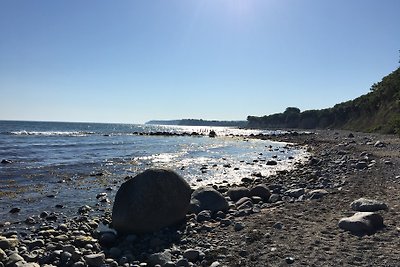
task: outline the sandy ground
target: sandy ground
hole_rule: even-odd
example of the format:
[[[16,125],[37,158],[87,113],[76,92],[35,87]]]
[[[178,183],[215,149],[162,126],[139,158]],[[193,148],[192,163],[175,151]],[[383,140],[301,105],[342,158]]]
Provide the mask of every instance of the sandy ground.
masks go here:
[[[319,200],[289,201],[273,207],[262,209],[260,213],[251,215],[242,219],[245,228],[241,231],[235,232],[218,231],[211,236],[225,244],[227,256],[221,261],[227,266],[400,266],[400,229],[398,223],[399,219],[400,181],[400,168],[400,139],[395,136],[388,136],[353,133],[354,137],[349,138],[349,132],[341,131],[319,131],[314,135],[277,137],[276,140],[291,142],[302,145],[307,145],[315,156],[321,163],[317,165],[305,165],[297,170],[285,175],[286,179],[294,176],[314,179],[323,176],[327,179],[341,181],[343,186],[327,189],[330,194]],[[342,230],[337,226],[340,219],[354,214],[350,207],[350,203],[360,197],[364,197],[383,201],[388,204],[390,210],[381,212],[384,219],[385,228],[372,235],[357,236]],[[360,170],[354,166],[366,153],[373,164],[368,169]],[[386,147],[375,147],[374,145],[378,140],[385,143]],[[279,179],[279,175],[268,180],[267,184]]]

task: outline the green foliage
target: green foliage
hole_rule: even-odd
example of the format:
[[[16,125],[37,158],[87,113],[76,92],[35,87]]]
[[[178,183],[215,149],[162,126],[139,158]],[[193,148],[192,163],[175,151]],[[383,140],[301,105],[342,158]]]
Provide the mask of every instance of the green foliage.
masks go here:
[[[288,107],[284,112],[261,117],[249,116],[247,119],[249,127],[264,128],[302,128],[306,129],[325,128],[330,128],[356,130],[356,131],[394,133],[400,134],[400,68],[382,79],[380,83],[374,83],[371,87],[370,92],[353,100],[338,104],[331,108],[319,110],[309,110],[300,112],[300,109],[293,107]]]

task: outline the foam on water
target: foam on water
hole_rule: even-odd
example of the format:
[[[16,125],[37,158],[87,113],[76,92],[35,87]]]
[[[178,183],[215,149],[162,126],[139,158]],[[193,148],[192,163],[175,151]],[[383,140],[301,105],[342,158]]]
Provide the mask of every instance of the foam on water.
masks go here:
[[[124,181],[126,176],[133,176],[146,169],[162,167],[174,170],[183,176],[193,187],[226,181],[230,183],[239,183],[242,178],[249,177],[254,173],[260,173],[265,176],[270,175],[279,170],[292,168],[294,162],[304,160],[306,153],[302,150],[288,149],[284,143],[238,138],[230,135],[269,133],[277,132],[248,130],[223,127],[154,126],[142,125],[66,123],[0,122],[1,132],[14,134],[0,134],[0,159],[12,160],[13,164],[0,164],[0,218],[17,220],[8,213],[11,207],[19,206],[23,208],[20,215],[31,214],[37,210],[55,210],[55,204],[65,205],[64,213],[76,212],[76,207],[83,203],[92,205],[96,204],[95,195],[111,185],[115,190],[110,193],[111,201],[118,186]],[[206,135],[212,130],[218,134],[216,138],[193,136],[176,136],[172,137],[141,135],[132,134],[136,132],[153,132],[162,131],[178,133],[187,132],[198,132]],[[278,161],[277,166],[267,166],[265,161],[273,159]],[[55,198],[46,198],[48,194],[57,196]]]

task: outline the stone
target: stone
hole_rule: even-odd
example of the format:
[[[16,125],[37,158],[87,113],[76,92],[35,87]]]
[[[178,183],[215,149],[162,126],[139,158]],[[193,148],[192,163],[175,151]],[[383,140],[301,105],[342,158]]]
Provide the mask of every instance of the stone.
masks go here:
[[[31,262],[19,261],[17,262],[12,266],[19,267],[40,267],[40,265],[36,263]]]
[[[5,261],[6,257],[7,259],[7,254],[5,253],[3,249],[0,248],[0,262]]]
[[[81,206],[78,210],[78,213],[81,214],[85,214],[92,210],[90,206],[86,205],[83,205],[85,206]]]
[[[204,210],[210,210],[211,212],[224,211],[228,211],[229,205],[227,201],[223,196],[223,195],[211,187],[202,187],[195,190],[192,195],[190,206],[191,211],[197,214]]]
[[[111,257],[114,258],[119,258],[122,254],[122,252],[120,248],[116,247],[112,247],[109,251]]]
[[[246,209],[250,209],[254,207],[253,203],[251,199],[247,197],[243,197],[245,198],[240,199],[236,204],[238,210]]]
[[[281,196],[278,194],[271,194],[270,198],[269,198],[268,202],[273,203],[275,203],[281,200]]]
[[[171,261],[172,257],[172,255],[170,251],[169,250],[165,250],[162,252],[153,254],[149,256],[148,261],[150,266],[161,265],[159,266],[164,266],[166,263]]]
[[[93,254],[85,255],[84,258],[85,262],[90,266],[97,267],[99,267],[103,265],[105,261],[105,255],[103,253],[99,253],[97,254]]]
[[[242,223],[238,222],[234,224],[234,230],[237,231],[242,231],[240,230],[244,229],[244,225]]]
[[[293,189],[286,191],[287,192],[285,193],[291,197],[298,198],[303,195],[305,194],[305,190],[304,188],[300,188],[298,189]]]
[[[353,210],[363,212],[373,212],[381,210],[387,210],[388,208],[387,204],[383,202],[375,200],[363,198],[361,198],[352,202],[351,205],[350,205]]]
[[[179,222],[185,218],[189,208],[191,193],[191,189],[188,183],[180,176],[173,171],[162,169],[149,169],[122,184],[116,194],[112,214],[112,219],[113,227],[118,231],[124,233],[150,233]]]
[[[378,230],[384,227],[383,220],[382,216],[376,213],[370,212],[358,212],[351,217],[343,218],[340,220],[338,225],[341,229],[352,232],[352,233],[361,235],[364,234],[373,234]]]
[[[286,263],[289,264],[293,264],[295,261],[296,260],[292,257],[286,257],[285,260]]]
[[[218,261],[214,261],[210,266],[211,267],[218,267],[222,265],[218,262]]]
[[[0,162],[3,164],[11,164],[14,163],[10,160],[4,159]]]
[[[106,247],[110,247],[116,242],[117,238],[116,234],[112,232],[103,232],[105,233],[101,233],[99,240],[100,245]]]
[[[190,267],[190,265],[187,259],[186,258],[182,258],[180,259],[176,262],[176,266],[179,267]]]
[[[211,211],[209,210],[204,210],[198,213],[196,218],[198,222],[210,221],[211,219]]]
[[[30,241],[28,245],[31,250],[34,248],[43,247],[44,247],[45,243],[44,240],[38,239],[36,240],[32,240],[31,243]]]
[[[8,266],[15,266],[16,263],[22,261],[24,261],[24,258],[17,253],[13,253],[8,257],[7,261],[5,265]]]
[[[22,210],[20,208],[16,207],[13,208],[8,212],[14,214],[19,212]]]
[[[211,130],[208,135],[209,137],[213,138],[217,136],[216,132],[213,130]]]
[[[201,251],[194,249],[190,249],[186,250],[183,254],[183,257],[190,261],[191,262],[196,262],[199,258]]]
[[[357,162],[355,167],[357,168],[355,169],[364,169],[368,168],[368,163],[364,161],[359,161],[360,162]]]
[[[238,187],[236,188],[232,188],[228,190],[227,194],[230,198],[232,201],[236,201],[244,197],[248,197],[250,194],[250,192],[248,188],[242,187]]]
[[[19,242],[19,240],[15,238],[6,238],[2,236],[0,236],[0,249],[12,249],[18,246]]]
[[[376,140],[376,144],[375,142],[374,147],[382,148],[387,146],[386,145],[384,142],[378,140],[377,142]]]
[[[274,166],[278,164],[277,161],[273,160],[268,160],[266,163],[266,165],[270,166]]]
[[[308,196],[309,194],[311,200],[315,200],[323,198],[324,196],[329,194],[329,192],[323,189],[315,189],[317,190],[313,190],[308,193]]]
[[[261,184],[254,187],[250,190],[250,196],[254,196],[259,197],[265,202],[267,202],[269,199],[271,195],[269,188],[265,185]]]

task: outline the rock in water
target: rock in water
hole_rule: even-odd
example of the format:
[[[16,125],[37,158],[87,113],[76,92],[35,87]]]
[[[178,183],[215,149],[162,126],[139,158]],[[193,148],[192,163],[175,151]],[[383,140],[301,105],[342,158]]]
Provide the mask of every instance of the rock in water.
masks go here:
[[[149,169],[122,184],[116,195],[113,208],[112,217],[113,227],[118,231],[124,233],[146,233],[153,232],[176,223],[185,218],[189,208],[191,193],[191,189],[188,183],[180,176],[173,171],[161,169]]]
[[[375,200],[363,198],[361,198],[356,200],[351,203],[351,208],[356,211],[365,212],[373,212],[381,210],[387,210],[388,208],[387,204],[386,204],[383,202]]]
[[[199,188],[193,192],[191,201],[190,205],[191,207],[191,211],[197,214],[198,213],[204,210],[209,210],[212,212],[222,211],[226,211],[229,209],[229,205],[227,201],[222,194],[217,191],[211,187],[203,187]]]
[[[338,226],[342,229],[351,232],[355,234],[371,234],[384,227],[383,218],[379,214],[371,212],[359,212],[350,217],[344,218],[340,220]]]

